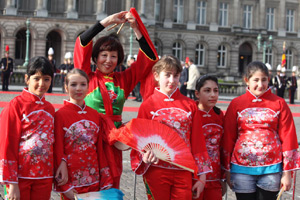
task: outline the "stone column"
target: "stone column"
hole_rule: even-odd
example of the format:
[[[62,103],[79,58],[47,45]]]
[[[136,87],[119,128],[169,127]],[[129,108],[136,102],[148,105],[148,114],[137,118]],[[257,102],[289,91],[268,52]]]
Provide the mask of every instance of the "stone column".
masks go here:
[[[239,22],[240,20],[240,15],[239,15],[240,13],[239,0],[234,0],[233,4],[233,8],[232,10],[234,14],[233,17],[234,17],[233,22],[233,27],[239,27],[241,26]]]
[[[211,0],[211,8],[207,10],[211,10],[210,17],[211,15],[211,22],[209,28],[210,31],[216,31],[217,33],[218,29],[217,16],[218,15],[217,10],[218,12],[218,1],[216,0]]]
[[[195,1],[193,0],[189,0],[188,3],[188,7],[184,7],[189,9],[187,10],[188,14],[188,18],[187,29],[191,30],[195,30],[196,28],[195,18],[196,14],[195,11],[196,13],[196,8]]]
[[[171,0],[166,0],[165,3],[165,16],[164,25],[163,23],[164,28],[172,28],[172,14],[173,8],[174,4],[173,6],[173,1]]]
[[[278,14],[279,16],[275,18],[278,19],[278,36],[280,36],[285,37],[286,35],[285,23],[286,17],[285,13],[286,9],[285,2],[286,4],[286,0],[280,0],[279,7],[278,6],[279,11]]]
[[[257,26],[259,29],[265,29],[266,25],[266,15],[265,0],[260,0],[259,3],[259,12],[258,16],[261,16],[257,19],[259,19],[259,23],[258,21]],[[254,17],[253,17],[254,19],[256,18]]]
[[[6,15],[17,15],[17,10],[16,5],[15,7],[16,1],[14,0],[7,0],[6,3],[6,7],[4,9],[3,14]]]
[[[67,18],[72,19],[77,19],[78,17],[78,12],[76,10],[76,0],[68,0],[67,10],[66,15],[67,13]]]
[[[105,1],[103,0],[97,0],[97,5],[96,18],[97,20],[101,20],[105,18],[106,16],[107,18],[107,13],[105,11]]]
[[[37,7],[35,11],[35,16],[42,17],[48,17],[48,10],[46,9],[47,1],[48,0],[37,0]]]

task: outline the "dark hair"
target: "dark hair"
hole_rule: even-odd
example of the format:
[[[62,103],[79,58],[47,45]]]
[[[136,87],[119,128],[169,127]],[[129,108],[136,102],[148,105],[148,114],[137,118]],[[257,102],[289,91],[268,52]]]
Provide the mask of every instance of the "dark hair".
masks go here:
[[[84,77],[85,78],[86,78],[88,85],[89,83],[89,78],[87,74],[83,71],[79,69],[75,68],[73,69],[66,74],[65,79],[65,85],[68,85],[69,81],[69,77],[74,74],[78,74]]]
[[[269,76],[269,71],[265,64],[259,61],[254,61],[248,64],[246,69],[244,75],[245,78],[250,79],[256,71],[260,70],[262,72],[267,76]]]
[[[162,71],[164,70],[169,71],[176,70],[176,73],[181,73],[182,69],[181,63],[180,62],[175,56],[169,55],[165,55],[157,62],[155,64],[152,69],[152,72],[156,72],[158,74]]]
[[[41,71],[42,75],[49,75],[53,80],[54,70],[51,63],[50,62],[47,58],[40,56],[36,56],[38,57],[34,57],[29,60],[29,63],[27,67],[27,71],[28,79],[33,75]]]
[[[98,39],[95,44],[92,51],[92,59],[96,65],[97,61],[97,59],[100,52],[105,51],[117,51],[118,53],[118,61],[117,65],[121,64],[123,62],[124,58],[124,51],[122,45],[116,35],[110,34],[112,35],[105,36]]]
[[[210,75],[204,75],[202,76],[197,80],[196,85],[196,90],[199,91],[200,91],[200,90],[204,85],[207,80],[209,80],[214,81],[217,85],[218,87],[218,80],[216,76]]]

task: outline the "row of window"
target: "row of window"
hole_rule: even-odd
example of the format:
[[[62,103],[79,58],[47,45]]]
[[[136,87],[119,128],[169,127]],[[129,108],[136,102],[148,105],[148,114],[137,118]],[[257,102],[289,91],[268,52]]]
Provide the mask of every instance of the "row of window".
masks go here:
[[[200,25],[206,25],[207,5],[207,1],[196,1],[196,23]],[[229,3],[220,2],[218,6],[218,25],[224,27],[228,26]],[[176,23],[184,23],[184,9],[183,0],[174,0],[173,11],[173,21]],[[242,23],[243,28],[249,29],[253,28],[253,5],[243,5],[243,25]],[[276,8],[270,7],[266,9],[266,29],[270,31],[275,31],[275,12]],[[290,32],[294,32],[295,10],[287,9],[286,12],[286,31]],[[159,21],[160,19],[160,12],[161,0],[155,0],[155,19]]]
[[[217,58],[217,66],[220,67],[226,67],[227,64],[228,50],[225,45],[221,45],[218,47]],[[206,50],[204,45],[202,44],[197,44],[195,50],[195,64],[198,66],[204,66],[205,64],[205,54]],[[179,42],[175,42],[173,45],[172,50],[172,54],[178,58],[180,60],[184,60],[183,57],[183,50],[182,46]],[[291,69],[293,65],[293,54],[292,50],[288,49],[286,51],[286,63],[287,69]],[[267,48],[265,52],[265,62],[271,64],[273,67],[273,62],[274,58],[273,53],[271,48]],[[159,53],[160,49],[156,42],[155,44],[155,48],[156,48]]]

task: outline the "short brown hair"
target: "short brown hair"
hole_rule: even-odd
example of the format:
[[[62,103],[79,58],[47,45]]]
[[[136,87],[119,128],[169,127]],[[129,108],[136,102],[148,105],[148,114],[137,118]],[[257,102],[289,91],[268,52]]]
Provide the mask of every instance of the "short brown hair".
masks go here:
[[[118,36],[112,35],[107,35],[109,36],[105,36],[98,39],[93,47],[92,54],[92,59],[96,65],[97,61],[97,59],[100,52],[105,51],[117,51],[118,53],[118,61],[117,65],[121,64],[123,62],[124,58],[124,51],[122,45],[117,37]]]
[[[175,70],[177,74],[182,72],[182,67],[180,62],[175,56],[169,55],[165,55],[153,66],[152,70],[153,74],[155,71],[158,75],[161,71],[171,71]]]

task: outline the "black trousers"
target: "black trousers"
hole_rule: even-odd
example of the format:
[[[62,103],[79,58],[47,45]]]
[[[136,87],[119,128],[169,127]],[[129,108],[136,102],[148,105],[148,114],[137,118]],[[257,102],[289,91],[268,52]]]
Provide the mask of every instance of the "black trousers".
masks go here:
[[[9,83],[10,73],[3,73],[3,75],[2,79],[3,77],[2,82],[2,90],[4,91],[8,91],[8,87]]]
[[[257,187],[257,188],[256,192],[252,193],[236,193],[237,200],[276,200],[277,198],[278,190],[277,192],[267,191]]]

